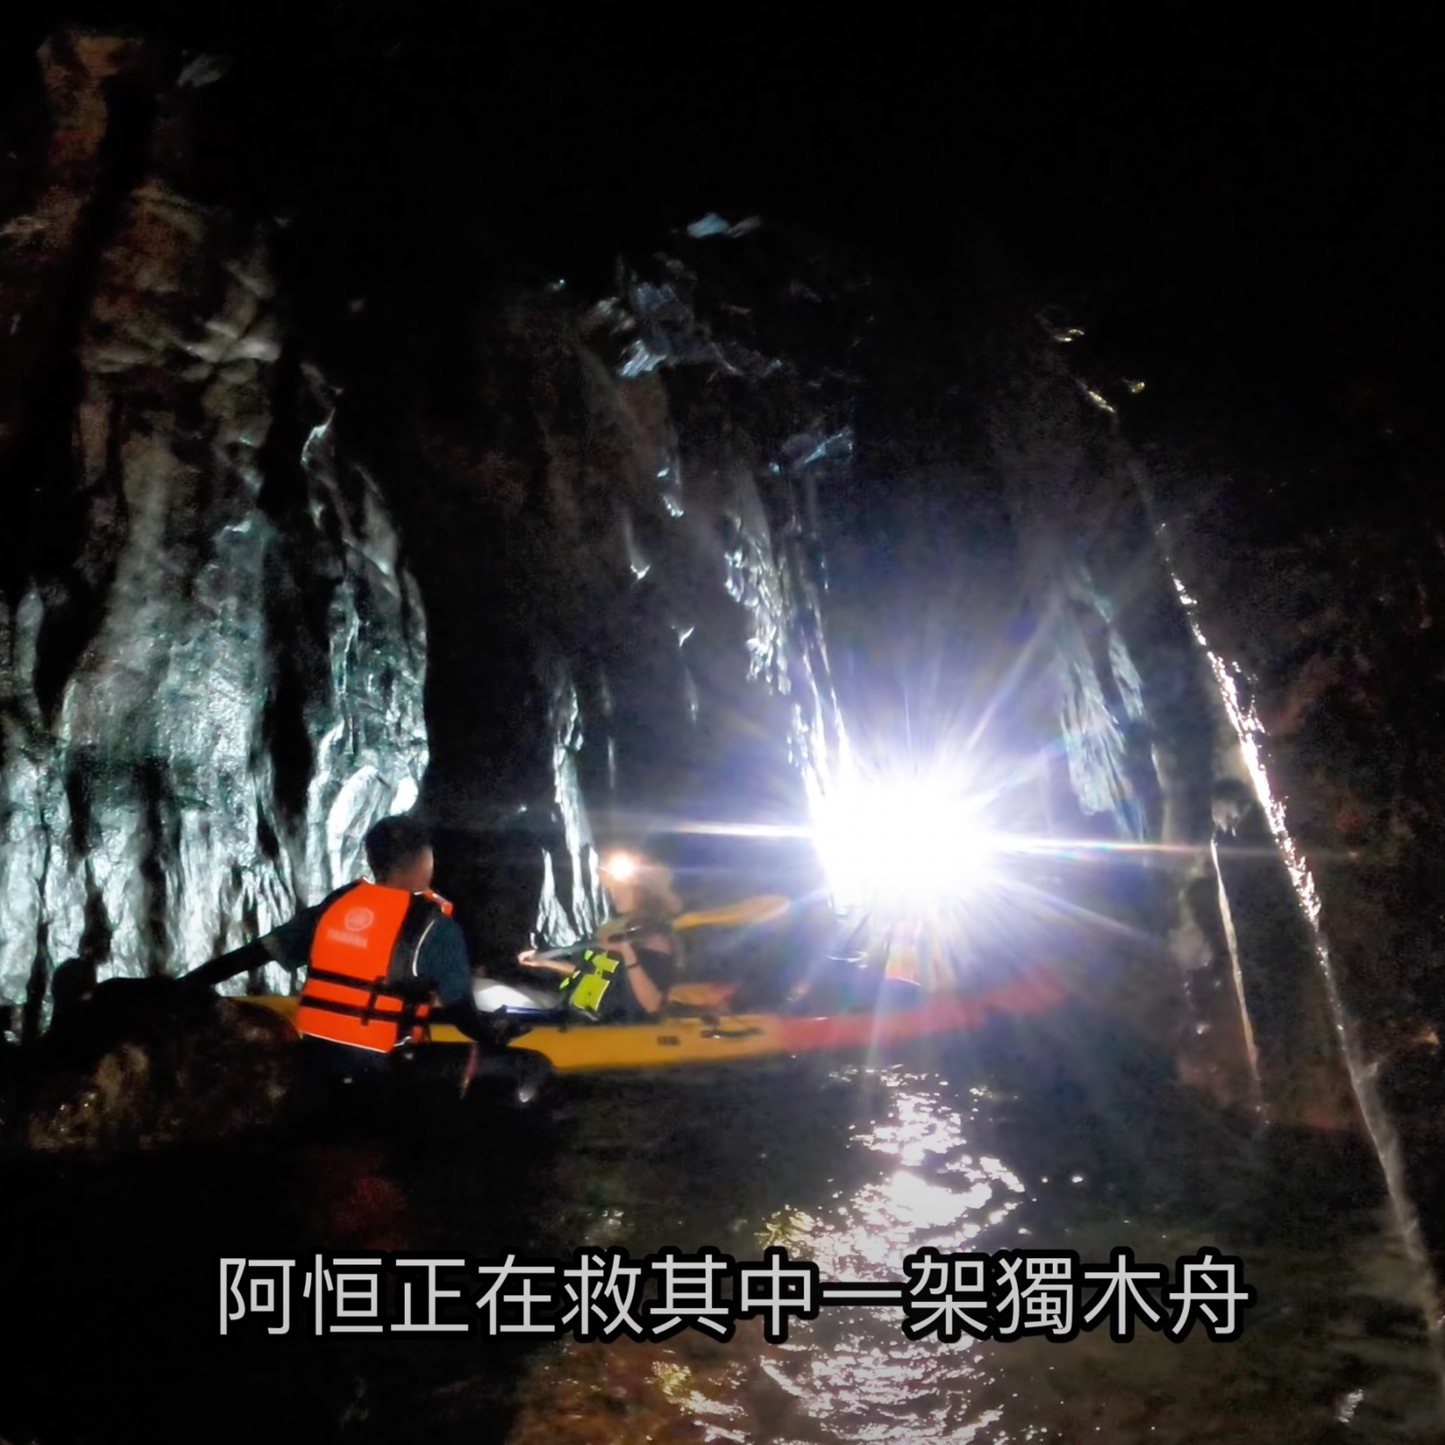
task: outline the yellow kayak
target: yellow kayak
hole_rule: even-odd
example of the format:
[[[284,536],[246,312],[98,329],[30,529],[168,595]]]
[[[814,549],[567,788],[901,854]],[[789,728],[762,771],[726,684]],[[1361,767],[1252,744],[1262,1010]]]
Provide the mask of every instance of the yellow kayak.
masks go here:
[[[510,1047],[545,1056],[558,1071],[602,1071],[702,1065],[774,1056],[859,1049],[973,1028],[998,1015],[1026,1015],[1044,1012],[1063,1002],[1067,995],[1053,971],[1041,970],[982,993],[937,995],[922,1000],[918,1008],[827,1016],[768,1014],[674,1014],[653,1022],[633,1024],[539,1024],[511,1042]],[[265,1008],[293,1022],[299,998],[267,995],[244,998],[237,1002]],[[428,1045],[470,1046],[467,1037],[449,1024],[430,1027]]]

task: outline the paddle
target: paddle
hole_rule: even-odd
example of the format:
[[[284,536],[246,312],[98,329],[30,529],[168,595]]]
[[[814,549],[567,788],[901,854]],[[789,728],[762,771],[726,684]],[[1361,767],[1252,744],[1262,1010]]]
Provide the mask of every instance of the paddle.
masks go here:
[[[671,928],[681,930],[709,926],[729,927],[771,921],[784,915],[791,906],[789,899],[781,895],[761,895],[724,908],[680,914],[671,921]],[[572,956],[583,943],[575,943],[554,949],[534,951],[531,956],[537,960],[558,959]],[[615,940],[622,940],[649,931],[645,926],[638,926],[620,934],[608,935]]]
[[[791,906],[788,898],[781,895],[761,895],[724,908],[683,914],[674,919],[672,925],[676,930],[706,926],[736,926],[771,921],[784,915]]]

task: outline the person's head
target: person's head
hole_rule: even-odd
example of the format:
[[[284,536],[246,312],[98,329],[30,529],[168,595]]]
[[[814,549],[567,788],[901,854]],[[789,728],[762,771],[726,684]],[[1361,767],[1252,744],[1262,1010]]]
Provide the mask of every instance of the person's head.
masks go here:
[[[672,871],[641,850],[617,850],[604,854],[599,869],[602,883],[616,908],[622,915],[640,912],[681,913],[682,904],[675,890]]]
[[[430,887],[434,869],[434,859],[429,829],[415,818],[399,815],[382,819],[366,834],[365,845],[367,860],[377,884],[419,893]]]

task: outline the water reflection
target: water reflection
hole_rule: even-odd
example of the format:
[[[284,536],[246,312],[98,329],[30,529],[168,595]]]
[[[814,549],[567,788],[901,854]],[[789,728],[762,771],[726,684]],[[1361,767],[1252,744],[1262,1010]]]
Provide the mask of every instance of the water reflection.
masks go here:
[[[883,1071],[878,1081],[887,1091],[892,1112],[885,1121],[853,1129],[848,1142],[900,1165],[817,1216],[798,1209],[784,1210],[766,1220],[756,1236],[759,1245],[785,1244],[795,1256],[816,1260],[825,1279],[903,1279],[905,1256],[928,1244],[946,1252],[975,1247],[981,1234],[1000,1225],[1019,1205],[1026,1186],[999,1158],[968,1153],[963,1115],[936,1093],[919,1090],[920,1077],[899,1071]],[[842,1071],[834,1079],[856,1078],[856,1071]]]
[[[545,1110],[509,1127],[492,1115],[410,1122],[401,1141],[315,1144],[101,1172],[52,1170],[43,1181],[14,1180],[3,1200],[1,1269],[33,1328],[9,1343],[0,1435],[55,1444],[103,1437],[104,1420],[164,1376],[177,1439],[198,1419],[212,1439],[415,1440],[522,1445],[640,1445],[644,1442],[1107,1442],[1252,1440],[1311,1445],[1357,1438],[1375,1445],[1418,1445],[1441,1435],[1408,1258],[1389,1247],[1383,1200],[1361,1192],[1349,1161],[1275,1155],[1147,1076],[1120,1069],[1061,1089],[1033,1057],[1008,1076],[969,1048],[875,1068],[782,1070],[698,1081],[568,1082]],[[993,1251],[1014,1245],[1071,1248],[1093,1263],[1121,1244],[1166,1267],[1204,1243],[1241,1256],[1259,1299],[1237,1344],[1213,1345],[1196,1332],[1181,1345],[1142,1330],[1125,1346],[1096,1331],[1068,1343],[908,1340],[898,1306],[829,1306],[774,1345],[751,1320],[726,1344],[689,1330],[660,1343],[547,1344],[425,1338],[242,1344],[198,1338],[213,1318],[215,1257],[388,1249],[560,1258],[585,1243],[622,1245],[634,1256],[712,1244],[745,1261],[773,1242],[818,1263],[825,1279],[903,1279],[902,1259],[919,1247]],[[89,1391],[73,1389],[75,1361],[44,1342],[68,1338],[79,1281],[91,1298],[137,1302],[103,1348],[85,1355]]]
[[[1140,1261],[1166,1264],[1206,1243],[1241,1255],[1262,1303],[1240,1342],[1213,1345],[1197,1330],[1181,1344],[1139,1329],[1133,1344],[1116,1346],[1102,1330],[1067,1343],[907,1340],[897,1307],[829,1306],[813,1322],[792,1324],[787,1342],[771,1344],[748,1322],[727,1346],[684,1334],[662,1344],[562,1345],[534,1367],[511,1445],[548,1441],[866,1442],[1179,1441],[1266,1439],[1284,1445],[1329,1441],[1345,1422],[1357,1438],[1402,1444],[1439,1439],[1423,1331],[1411,1325],[1408,1261],[1391,1262],[1382,1215],[1332,1216],[1322,1188],[1318,1220],[1287,1189],[1277,1194],[1282,1217],[1270,1219],[1268,1197],[1233,1206],[1240,1233],[1229,1233],[1230,1207],[1205,1196],[1182,1208],[1170,1190],[1120,1188],[1060,1149],[1061,1168],[1039,1170],[1051,1147],[1067,1144],[1078,1119],[1045,1119],[995,1090],[954,1082],[945,1071],[846,1069],[780,1090],[787,1112],[765,1095],[712,1100],[730,1147],[771,1159],[724,1202],[710,1173],[690,1182],[711,1201],[714,1236],[675,1238],[677,1192],[646,1193],[629,1215],[628,1247],[643,1253],[663,1237],[688,1247],[715,1242],[750,1260],[772,1243],[818,1263],[824,1279],[903,1279],[903,1257],[928,1244],[942,1251],[994,1250],[1024,1243],[1077,1249],[1087,1262],[1106,1262],[1113,1245],[1131,1244]],[[1148,1097],[1092,1122],[1136,1147],[1143,1187],[1172,1165],[1138,1128]],[[1230,1158],[1220,1136],[1212,1142],[1180,1138],[1182,1150],[1225,1150],[1191,1176],[1243,1187],[1248,1161]],[[681,1147],[674,1113],[666,1148]],[[753,1213],[724,1223],[734,1204]]]

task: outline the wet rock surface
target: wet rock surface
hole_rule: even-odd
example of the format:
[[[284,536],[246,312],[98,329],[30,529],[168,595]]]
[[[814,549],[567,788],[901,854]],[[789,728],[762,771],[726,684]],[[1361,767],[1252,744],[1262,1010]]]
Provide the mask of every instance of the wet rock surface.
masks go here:
[[[1439,436],[1407,407],[1347,407],[1321,422],[1321,379],[1307,363],[1295,383],[1296,425],[1279,409],[1233,432],[1218,425],[1219,396],[1193,401],[1178,394],[1189,374],[1172,374],[1176,392],[1156,406],[1106,339],[1092,347],[1081,330],[1057,323],[1014,376],[1035,378],[1000,415],[1026,550],[1055,609],[1042,629],[1061,665],[1063,730],[1075,796],[1084,812],[1112,818],[1115,835],[1163,847],[1147,912],[1181,976],[1180,1059],[1184,1074],[1232,1106],[1310,1128],[1360,1130],[1374,1138],[1409,1222],[1416,1213],[1438,1260],[1439,965],[1433,724],[1440,707],[1436,643],[1438,512],[1424,478],[1439,469]],[[1235,398],[1248,417],[1247,385],[1262,383],[1252,371]]]
[[[1310,928],[1285,863],[1256,800],[1257,788],[1229,695],[1199,640],[1197,605],[1178,574],[1174,538],[1147,461],[1130,443],[1127,385],[1098,390],[1081,332],[1058,323],[1044,325],[1020,355],[1016,381],[1000,410],[995,436],[1013,491],[1032,583],[1044,596],[1042,633],[1055,658],[1071,789],[1083,813],[1107,822],[1113,835],[1140,847],[1141,902],[1146,928],[1167,947],[1150,962],[1175,976],[1181,1068],[1230,1106],[1325,1127],[1353,1127],[1351,1101]]]
[[[658,256],[654,282],[624,267],[617,296],[579,303],[564,294],[517,294],[481,325],[466,377],[443,393],[451,406],[385,386],[415,420],[389,436],[377,434],[378,405],[364,391],[348,399],[338,423],[364,429],[397,458],[386,471],[414,480],[394,501],[412,546],[430,621],[432,759],[422,803],[447,829],[451,876],[476,905],[464,920],[480,961],[504,961],[529,934],[564,942],[588,926],[599,904],[593,847],[598,828],[610,841],[642,841],[676,823],[799,825],[837,766],[841,734],[821,625],[822,579],[800,492],[802,476],[827,460],[829,401],[797,358],[734,338],[743,301],[779,310],[777,279],[710,275],[706,243],[672,237],[690,257]]]
[[[158,974],[227,951],[353,871],[368,822],[414,797],[427,756],[422,710],[426,634],[414,586],[399,561],[397,533],[374,482],[328,431],[334,399],[280,313],[268,228],[189,194],[187,108],[161,73],[162,56],[143,44],[75,34],[56,36],[40,56],[50,145],[29,193],[13,198],[1,255],[5,398],[0,463],[14,508],[3,548],[3,849],[0,853],[0,988],[27,999],[30,1028],[39,1024],[49,969],[71,954],[106,960],[117,975]]]
[[[795,479],[847,446],[833,403],[780,347],[788,329],[747,321],[784,283],[722,266],[707,280],[673,255],[618,271],[616,295],[594,299],[519,290],[475,312],[473,341],[447,385],[434,385],[439,358],[399,344],[385,321],[359,335],[320,326],[288,290],[284,228],[220,173],[208,97],[165,48],[72,32],[49,41],[41,67],[50,153],[17,183],[5,234],[7,324],[23,345],[7,355],[4,466],[28,500],[7,554],[3,984],[39,1024],[49,969],[79,953],[126,973],[171,972],[233,947],[356,872],[365,826],[416,798],[443,829],[441,886],[476,900],[463,916],[477,958],[509,958],[533,931],[562,942],[588,926],[599,904],[591,820],[625,799],[632,838],[661,816],[714,816],[730,799],[754,821],[799,820],[825,781],[840,735],[818,614],[822,584]],[[749,226],[733,235],[673,238],[695,253],[748,243]],[[808,287],[794,310],[823,304]]]
[[[265,1011],[226,1001],[166,978],[139,980],[118,978],[102,983],[55,1024],[38,1043],[14,1052],[8,1061],[2,1137],[6,1147],[46,1154],[118,1155],[220,1142],[274,1126],[286,1117],[295,1081],[295,1039],[288,1026]]]

